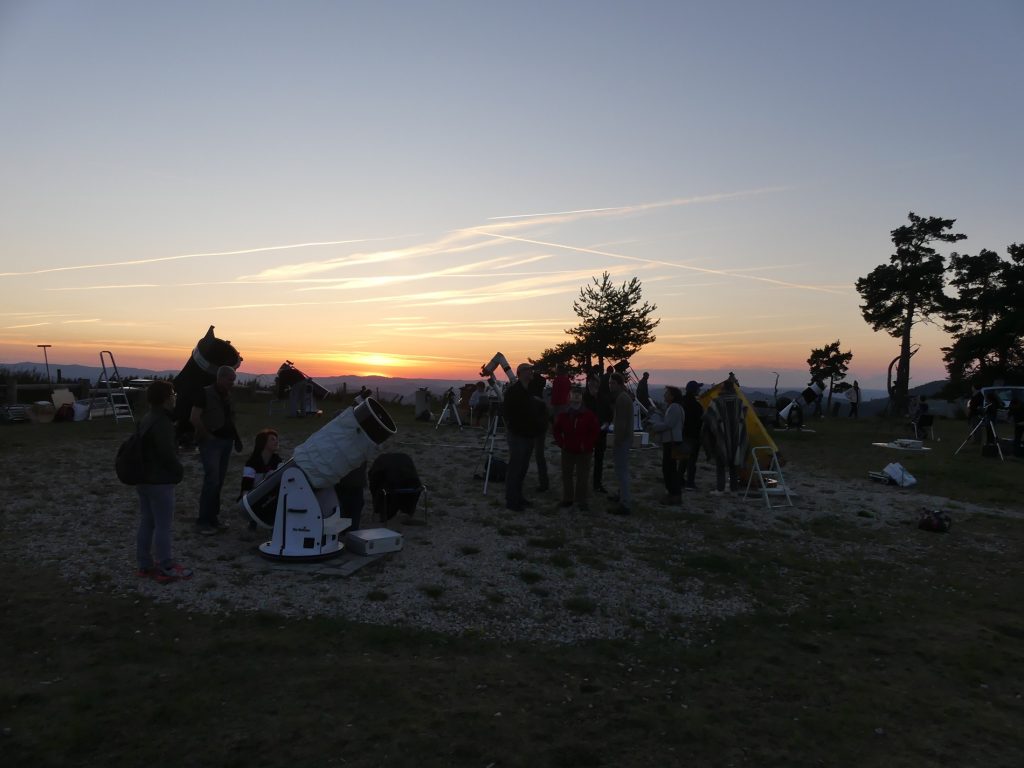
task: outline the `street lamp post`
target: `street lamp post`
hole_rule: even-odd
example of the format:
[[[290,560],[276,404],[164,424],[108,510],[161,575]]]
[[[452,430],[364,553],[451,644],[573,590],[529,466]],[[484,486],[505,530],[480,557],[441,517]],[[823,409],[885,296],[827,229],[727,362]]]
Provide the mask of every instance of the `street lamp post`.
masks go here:
[[[46,369],[49,392],[52,397],[53,391],[52,382],[50,377],[50,373],[48,364],[48,360],[47,349],[53,345],[47,344],[40,344],[36,347],[42,348],[44,353],[44,358]]]

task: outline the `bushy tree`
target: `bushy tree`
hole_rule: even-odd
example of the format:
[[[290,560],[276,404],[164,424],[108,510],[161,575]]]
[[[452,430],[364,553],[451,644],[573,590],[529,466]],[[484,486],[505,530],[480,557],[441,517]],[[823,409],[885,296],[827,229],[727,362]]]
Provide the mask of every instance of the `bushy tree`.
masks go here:
[[[655,341],[653,331],[660,323],[660,319],[651,317],[658,307],[642,300],[642,286],[638,279],[634,278],[618,287],[612,284],[609,273],[604,271],[600,280],[593,278],[592,284],[581,288],[579,298],[573,303],[573,310],[580,319],[580,324],[565,331],[573,337],[575,345],[589,357],[597,357],[599,366],[604,368],[605,360],[623,360],[631,357],[644,346]]]
[[[537,359],[529,358],[529,362],[540,370],[553,371],[560,365],[564,366],[571,377],[575,377],[582,373],[588,362],[586,351],[579,346],[574,340],[558,344],[554,347],[545,349]]]
[[[942,314],[946,330],[953,338],[953,345],[943,348],[944,358],[953,389],[962,392],[973,378],[989,382],[996,379],[1015,380],[1024,378],[1024,245],[1014,244],[1007,249],[1010,259],[1005,261],[994,251],[983,249],[976,255],[953,253],[950,258],[949,285],[957,291],[947,302]]]
[[[852,351],[840,352],[840,340],[836,341],[826,345],[822,348],[812,349],[807,362],[812,381],[828,381],[829,387],[827,406],[827,411],[831,412],[832,391],[836,383],[845,378],[853,355]]]
[[[910,212],[908,216],[910,223],[891,231],[891,238],[896,250],[890,257],[889,263],[880,265],[856,282],[856,287],[863,300],[861,307],[862,315],[875,331],[883,330],[900,340],[900,354],[895,385],[890,395],[896,413],[905,413],[909,385],[912,329],[915,324],[928,320],[944,308],[946,298],[943,291],[945,267],[944,260],[930,245],[935,242],[954,242],[965,239],[966,235],[950,232],[956,219],[924,218]]]

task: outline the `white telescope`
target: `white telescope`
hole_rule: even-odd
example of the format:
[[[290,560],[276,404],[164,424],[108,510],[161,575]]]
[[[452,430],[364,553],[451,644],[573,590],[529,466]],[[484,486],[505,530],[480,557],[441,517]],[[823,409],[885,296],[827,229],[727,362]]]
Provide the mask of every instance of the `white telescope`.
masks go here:
[[[272,540],[259,545],[260,552],[269,559],[315,561],[338,555],[343,548],[341,536],[352,520],[341,517],[334,486],[343,477],[366,461],[377,447],[397,431],[393,420],[376,400],[368,398],[353,408],[345,410],[296,448],[292,459],[282,465],[259,485],[243,496],[240,505],[248,517],[264,528],[273,528]]]

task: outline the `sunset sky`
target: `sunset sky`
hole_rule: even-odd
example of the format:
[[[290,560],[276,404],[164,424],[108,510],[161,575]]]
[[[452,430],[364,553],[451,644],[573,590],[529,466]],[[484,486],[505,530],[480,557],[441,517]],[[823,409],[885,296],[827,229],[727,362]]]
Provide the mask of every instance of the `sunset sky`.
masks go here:
[[[244,373],[273,372],[286,357],[308,373],[469,379],[499,349],[514,363],[565,340],[579,288],[607,270],[617,284],[637,276],[661,320],[656,342],[635,356],[633,366],[668,384],[734,371],[761,384],[782,370],[785,383],[802,384],[809,350],[835,340],[854,352],[851,377],[877,387],[899,343],[864,323],[853,282],[890,257],[889,231],[905,223],[908,212],[957,219],[960,253],[1024,242],[1024,69],[1020,57],[1024,2],[828,2],[193,2],[0,0],[0,364],[43,359],[38,344],[50,344],[50,363],[98,365],[100,350],[113,350],[120,366],[179,369],[209,325],[240,348]],[[940,328],[916,331],[913,384],[943,377]]]

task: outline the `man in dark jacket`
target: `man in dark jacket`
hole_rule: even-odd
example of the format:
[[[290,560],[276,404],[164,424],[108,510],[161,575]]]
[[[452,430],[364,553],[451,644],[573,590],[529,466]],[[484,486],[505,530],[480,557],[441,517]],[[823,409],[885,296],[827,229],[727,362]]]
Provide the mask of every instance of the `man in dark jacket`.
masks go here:
[[[522,511],[531,504],[523,495],[522,489],[535,439],[538,432],[538,421],[535,401],[528,390],[533,373],[532,365],[521,363],[516,370],[517,382],[511,385],[505,395],[503,406],[509,454],[508,467],[506,475],[506,507],[514,511]]]
[[[229,366],[221,366],[217,372],[215,383],[204,388],[204,399],[201,405],[193,406],[189,419],[195,428],[204,477],[200,497],[197,523],[200,533],[206,535],[215,534],[228,526],[219,520],[222,487],[226,476],[232,445],[237,453],[242,451],[242,444],[234,421],[234,409],[229,395],[236,377],[234,369]]]

